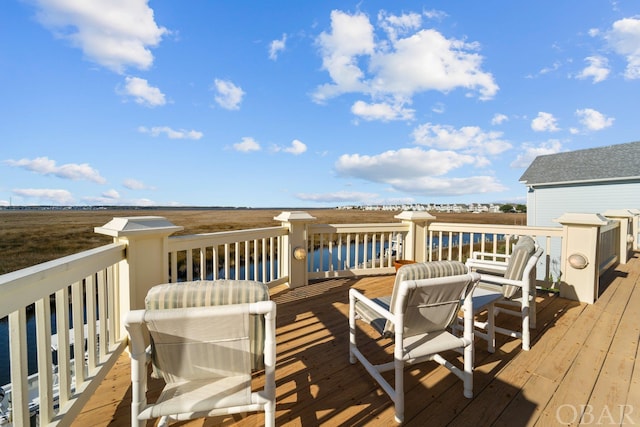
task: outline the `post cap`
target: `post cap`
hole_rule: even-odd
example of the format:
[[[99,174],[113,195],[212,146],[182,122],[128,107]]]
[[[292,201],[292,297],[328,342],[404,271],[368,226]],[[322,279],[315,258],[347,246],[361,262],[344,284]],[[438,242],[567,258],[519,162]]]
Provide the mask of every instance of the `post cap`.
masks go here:
[[[115,237],[123,237],[150,234],[164,234],[168,235],[184,229],[184,227],[175,225],[163,217],[155,216],[140,216],[136,217],[116,217],[103,226],[94,228],[95,233],[103,234]]]

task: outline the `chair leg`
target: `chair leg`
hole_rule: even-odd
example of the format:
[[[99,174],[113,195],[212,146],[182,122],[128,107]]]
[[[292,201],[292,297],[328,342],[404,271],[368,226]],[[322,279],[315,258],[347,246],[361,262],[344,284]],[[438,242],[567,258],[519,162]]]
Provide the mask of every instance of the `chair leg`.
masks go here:
[[[530,323],[529,325],[530,307],[527,305],[523,305],[522,310],[522,348],[526,351],[530,350]]]
[[[536,292],[535,288],[532,292],[532,293],[530,304],[529,327],[533,329],[537,328],[536,327]]]
[[[488,306],[487,311],[487,350],[490,354],[495,352],[495,333],[496,335],[495,326],[495,321],[496,313],[495,306],[493,303]]]
[[[395,421],[398,423],[402,423],[404,419],[404,362],[396,357],[395,362],[395,396],[394,400],[395,404]]]
[[[351,364],[356,364],[356,358],[352,350],[356,347],[356,332],[355,309],[355,298],[350,295],[349,316],[349,360]]]

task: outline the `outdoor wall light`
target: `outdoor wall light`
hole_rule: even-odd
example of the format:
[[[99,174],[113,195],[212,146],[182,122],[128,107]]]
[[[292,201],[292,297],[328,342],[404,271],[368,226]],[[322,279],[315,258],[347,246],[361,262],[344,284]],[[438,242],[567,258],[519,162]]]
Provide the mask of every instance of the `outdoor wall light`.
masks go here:
[[[293,251],[293,257],[298,260],[303,260],[306,258],[307,254],[307,252],[305,248],[301,247],[296,247]]]
[[[571,266],[576,269],[585,269],[588,264],[588,260],[586,256],[582,254],[578,253],[576,253],[569,256],[568,261]]]

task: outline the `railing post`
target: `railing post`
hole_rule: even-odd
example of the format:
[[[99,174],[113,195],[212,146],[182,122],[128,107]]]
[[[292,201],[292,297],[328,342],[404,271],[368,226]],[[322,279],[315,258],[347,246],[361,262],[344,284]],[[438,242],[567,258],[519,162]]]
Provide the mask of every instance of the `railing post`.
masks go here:
[[[631,224],[635,216],[628,210],[621,209],[623,210],[609,210],[604,212],[604,216],[610,219],[618,221],[620,223],[619,256],[619,262],[622,264],[626,264],[628,260],[629,256],[630,243],[632,242],[633,234],[633,228]]]
[[[628,211],[633,215],[632,224],[632,231],[631,231],[633,239],[633,250],[636,251],[640,249],[640,209],[633,208]]]
[[[308,281],[308,260],[307,262],[308,251],[314,249],[309,247],[308,238],[308,224],[317,219],[304,211],[284,211],[273,219],[281,222],[283,227],[287,227],[289,231],[284,240],[284,247],[281,253],[284,257],[279,263],[283,271],[288,273],[290,288],[307,285]]]
[[[149,289],[155,285],[168,282],[168,236],[184,228],[180,226],[176,226],[163,217],[155,216],[142,216],[138,217],[116,217],[102,227],[95,227],[94,232],[115,237],[113,242],[126,244],[126,259],[120,262],[118,266],[118,286],[119,302],[117,318],[120,319],[120,329],[121,336],[127,336],[124,327],[124,318],[130,310],[144,308],[144,299]]]
[[[598,247],[600,227],[608,224],[608,220],[599,214],[567,213],[554,220],[563,226],[560,296],[566,298],[592,304],[596,301],[599,282]]]
[[[405,242],[407,247],[402,249],[405,257],[419,262],[426,262],[428,259],[428,254],[426,247],[429,223],[437,218],[427,212],[404,211],[393,218],[399,219],[404,223],[408,225],[409,231]]]

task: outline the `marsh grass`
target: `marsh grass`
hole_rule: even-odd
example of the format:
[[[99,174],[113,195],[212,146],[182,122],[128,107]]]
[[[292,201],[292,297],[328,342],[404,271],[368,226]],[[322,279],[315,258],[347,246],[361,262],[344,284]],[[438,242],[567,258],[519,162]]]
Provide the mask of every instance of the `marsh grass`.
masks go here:
[[[66,211],[22,210],[0,210],[0,274],[3,274],[107,244],[112,242],[111,237],[94,233],[94,227],[103,226],[115,217],[146,216],[161,216],[184,228],[178,235],[218,232],[234,230],[277,226],[281,224],[273,218],[281,213],[284,209],[115,209],[88,211],[70,210]],[[304,209],[311,215],[317,218],[315,222],[321,224],[398,222],[394,217],[400,212],[323,209]],[[521,225],[526,224],[526,214],[467,214],[433,213],[439,222],[452,222]]]

